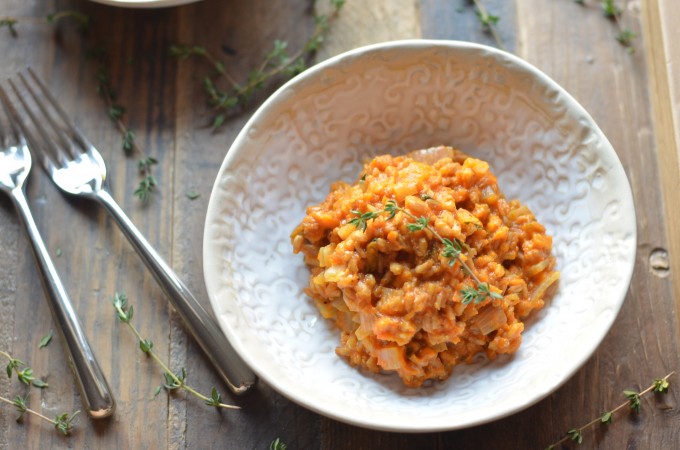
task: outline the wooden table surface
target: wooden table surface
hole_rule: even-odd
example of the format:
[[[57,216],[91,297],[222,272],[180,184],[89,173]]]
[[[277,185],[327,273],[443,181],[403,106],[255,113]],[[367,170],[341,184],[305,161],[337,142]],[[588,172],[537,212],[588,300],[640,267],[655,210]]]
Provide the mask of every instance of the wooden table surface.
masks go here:
[[[432,434],[400,434],[367,430],[330,420],[290,402],[263,383],[247,396],[232,398],[218,380],[136,254],[105,212],[92,204],[63,197],[36,166],[31,176],[28,197],[36,220],[117,399],[117,411],[111,419],[97,422],[81,416],[71,437],[64,437],[34,416],[17,425],[12,407],[0,404],[0,448],[201,448],[266,449],[277,436],[291,449],[519,449],[542,448],[622,401],[622,389],[642,389],[654,379],[680,368],[678,309],[680,281],[672,272],[680,263],[678,132],[680,121],[680,51],[673,13],[679,13],[676,0],[626,1],[622,22],[636,33],[634,55],[616,41],[617,26],[602,16],[599,0],[587,0],[584,7],[571,0],[483,0],[484,5],[500,18],[497,28],[508,50],[536,65],[569,91],[594,117],[617,151],[632,185],[638,220],[638,246],[634,276],[623,308],[599,349],[565,385],[538,404],[505,419],[469,429]],[[222,59],[232,76],[242,80],[280,38],[293,49],[301,47],[314,28],[315,8],[326,10],[325,0],[206,0],[187,6],[155,10],[121,9],[78,0],[2,0],[0,16],[18,18],[16,38],[0,28],[1,80],[28,66],[43,76],[66,110],[100,149],[109,168],[114,198],[209,309],[202,273],[202,229],[212,183],[232,140],[269,91],[257,96],[244,112],[228,119],[221,131],[213,133],[201,81],[211,70],[201,59],[176,60],[167,49],[177,43],[203,45]],[[39,339],[54,328],[27,242],[8,197],[0,197],[0,349],[30,364],[51,385],[45,390],[31,389],[30,406],[50,416],[82,407],[59,340],[55,338],[47,348],[38,349]],[[472,7],[466,0],[348,0],[317,57],[317,61],[364,44],[400,38],[460,39],[496,45],[480,26]],[[680,375],[674,376],[668,395],[643,397],[641,414],[622,415],[608,428],[597,426],[585,432],[582,448],[670,449],[680,447]],[[154,394],[162,371],[138,351],[133,335],[116,320],[111,304],[115,292],[125,292],[133,304],[141,333],[155,342],[155,349],[176,368],[187,367],[191,383],[203,391],[219,385],[227,400],[243,407],[242,411],[215,411],[190,396]],[[105,63],[141,150],[159,161],[153,169],[159,187],[146,206],[131,195],[139,181],[135,157],[126,157],[120,147],[120,137],[96,91],[97,64],[84,55],[97,42],[107,48]],[[48,13],[74,9],[89,15],[93,25],[88,35],[79,34],[69,19],[52,26],[42,20]],[[11,399],[24,391],[17,381],[0,378],[0,395]],[[193,200],[186,195],[190,190],[200,195]]]

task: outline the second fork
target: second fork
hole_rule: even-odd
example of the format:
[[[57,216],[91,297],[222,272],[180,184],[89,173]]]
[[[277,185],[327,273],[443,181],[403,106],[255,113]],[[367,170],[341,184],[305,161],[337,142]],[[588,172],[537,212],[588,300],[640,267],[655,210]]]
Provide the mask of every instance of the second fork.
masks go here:
[[[4,126],[0,123],[0,139],[2,146],[0,157],[0,189],[7,192],[15,205],[21,223],[26,231],[54,321],[62,338],[70,365],[73,371],[87,414],[94,419],[101,419],[109,416],[114,412],[115,406],[113,395],[93,353],[66,291],[58,275],[32,216],[25,194],[25,183],[31,168],[31,156],[25,141],[10,117],[9,123]],[[0,104],[8,106],[5,92],[0,86]]]

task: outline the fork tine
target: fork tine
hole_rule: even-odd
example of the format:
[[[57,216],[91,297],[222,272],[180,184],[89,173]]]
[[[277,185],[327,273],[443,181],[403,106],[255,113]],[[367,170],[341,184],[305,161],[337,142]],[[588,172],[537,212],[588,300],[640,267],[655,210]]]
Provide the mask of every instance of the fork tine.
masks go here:
[[[51,113],[45,108],[35,92],[26,80],[23,74],[19,74],[19,79],[24,89],[23,95],[13,80],[9,80],[9,84],[12,86],[16,96],[21,104],[26,115],[28,115],[33,126],[42,139],[39,142],[36,138],[32,143],[36,150],[46,155],[50,155],[56,158],[60,165],[65,165],[69,159],[73,159],[73,153],[70,149],[71,144],[61,128],[55,123]],[[26,96],[33,102],[33,108],[27,100]],[[30,127],[24,123],[24,129],[26,130]],[[34,134],[31,135],[35,138],[39,137]],[[44,125],[45,120],[49,125]],[[51,127],[51,132],[46,129]]]
[[[18,141],[20,134],[12,117],[10,110],[9,100],[3,87],[0,85],[0,103],[4,112],[3,117],[7,120],[0,121],[0,141],[4,147],[10,144],[11,140]]]
[[[2,103],[3,107],[8,114],[11,129],[15,136],[16,141],[21,144],[24,144],[26,139],[31,143],[32,149],[39,145],[37,138],[29,127],[24,122],[21,118],[19,113],[14,104],[10,99],[6,90],[0,85],[0,103]],[[52,159],[43,151],[36,151],[34,156],[38,157],[43,165],[51,171],[56,165]],[[9,80],[10,86],[13,83]]]
[[[50,91],[45,85],[41,79],[37,76],[30,66],[27,71],[35,84],[39,87],[42,95],[47,99],[51,106],[58,115],[71,134],[83,151],[87,151],[92,145],[88,139],[84,136],[74,122],[70,118],[56,100]],[[38,103],[38,97],[36,96],[36,102]]]
[[[65,152],[64,159],[68,157],[72,158],[76,156],[76,154],[73,150],[73,145],[69,140],[67,134],[61,126],[55,121],[54,114],[48,110],[44,102],[40,101],[38,94],[35,91],[33,87],[26,79],[22,73],[19,73],[18,76],[26,91],[51,127]],[[59,151],[58,144],[54,149],[56,154]],[[36,128],[41,126],[37,123],[36,123]]]
[[[51,140],[44,129],[38,125],[38,119],[35,114],[26,101],[13,81],[10,79],[8,82],[14,92],[15,96],[34,125],[34,127],[30,127],[28,123],[23,119],[19,111],[15,106],[13,102],[8,101],[12,114],[29,143],[35,154],[40,155],[43,161],[48,160],[52,166],[57,165],[53,158],[50,155],[50,147],[47,143]],[[65,164],[66,161],[63,155],[56,154],[58,160],[60,165]],[[33,131],[36,130],[37,134]]]

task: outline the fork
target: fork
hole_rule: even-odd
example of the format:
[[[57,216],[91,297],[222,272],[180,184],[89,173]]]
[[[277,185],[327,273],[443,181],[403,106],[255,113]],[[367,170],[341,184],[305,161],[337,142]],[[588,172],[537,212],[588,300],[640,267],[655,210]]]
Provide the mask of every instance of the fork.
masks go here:
[[[65,349],[85,408],[90,417],[97,419],[109,416],[114,412],[115,403],[107,382],[96,360],[69,298],[54,266],[31,213],[25,194],[25,186],[32,164],[31,156],[23,136],[7,113],[7,124],[0,123],[0,189],[9,194],[19,214],[20,221],[26,231],[53,317],[65,345]],[[4,89],[0,85],[0,101],[6,112],[8,103]]]
[[[111,196],[108,186],[105,163],[99,152],[68,117],[42,82],[29,68],[27,77],[22,74],[18,76],[24,95],[13,81],[9,82],[30,121],[22,120],[17,112],[16,118],[32,148],[54,183],[65,193],[96,201],[109,212],[153,275],[165,294],[230,390],[236,394],[245,393],[256,381],[256,376],[237,354],[216,323],[195,298],[186,286],[147,241]]]

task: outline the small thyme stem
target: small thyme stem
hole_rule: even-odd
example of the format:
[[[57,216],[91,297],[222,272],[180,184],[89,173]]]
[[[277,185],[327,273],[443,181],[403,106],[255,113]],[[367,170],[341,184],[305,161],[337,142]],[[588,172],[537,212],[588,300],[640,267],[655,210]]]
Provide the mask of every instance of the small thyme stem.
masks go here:
[[[180,379],[174,373],[160,358],[151,348],[147,348],[144,352],[153,358],[161,367],[165,372],[176,384],[178,386],[200,399],[206,402],[210,402],[212,399],[200,393]],[[129,319],[127,320],[122,320],[130,329],[140,343],[145,341],[139,332]],[[114,308],[117,310],[119,318],[128,317],[128,312],[123,309],[123,304],[114,301]],[[220,402],[213,405],[214,406],[229,409],[241,409],[239,406],[226,404]]]
[[[498,33],[496,28],[494,24],[489,22],[488,19],[490,17],[488,12],[482,2],[482,0],[472,0],[479,13],[481,18],[486,18],[485,25],[489,30],[497,44],[500,49],[507,51],[507,49],[504,44]]]
[[[315,17],[316,23],[313,31],[302,47],[291,55],[286,52],[287,42],[278,40],[274,42],[273,50],[265,56],[261,62],[255,66],[243,83],[238,83],[234,77],[225,69],[225,64],[209,52],[204,46],[196,45],[171,45],[170,50],[175,57],[185,59],[192,55],[202,58],[213,67],[216,73],[204,78],[203,83],[204,90],[208,97],[208,102],[214,111],[212,130],[218,130],[224,123],[227,117],[246,105],[251,95],[264,87],[266,82],[277,76],[284,75],[293,76],[305,69],[305,57],[311,54],[317,50],[329,28],[329,24],[336,19],[345,0],[331,0],[333,11],[327,15],[320,15]],[[223,90],[216,83],[220,77],[227,81],[228,87]]]
[[[613,21],[618,32],[616,39],[621,45],[627,48],[628,52],[632,54],[636,51],[632,41],[637,37],[631,30],[625,27],[622,21],[623,12],[627,9],[628,0],[623,0],[623,8],[619,8],[613,0],[606,0],[598,3],[598,5],[594,5],[583,0],[577,2],[581,7],[597,9],[604,11],[605,16],[609,19]]]
[[[56,421],[49,418],[40,413],[29,408],[26,408],[25,411],[38,417],[54,425],[56,425]],[[2,401],[13,406],[15,406],[14,402],[1,396],[0,397],[0,401]]]
[[[470,275],[478,285],[483,283],[476,275],[466,263],[458,255],[456,258],[466,272],[470,274]],[[428,224],[424,227],[431,232],[441,243],[445,243],[444,238],[434,229]],[[419,218],[402,208],[398,207],[399,210],[409,217],[417,221]]]
[[[462,303],[467,304],[471,302],[479,303],[490,297],[497,299],[502,299],[505,294],[500,294],[491,290],[489,283],[483,283],[461,257],[462,251],[462,244],[455,238],[452,240],[444,238],[433,228],[429,224],[429,219],[425,217],[418,217],[398,206],[395,200],[388,200],[381,210],[362,212],[358,210],[351,210],[352,214],[357,216],[347,222],[365,232],[367,225],[367,221],[376,219],[380,214],[389,213],[388,220],[392,219],[397,212],[401,212],[406,216],[414,220],[414,222],[405,226],[411,231],[418,231],[427,230],[433,234],[443,245],[443,249],[441,255],[449,259],[449,265],[453,266],[456,260],[459,262],[464,272],[470,275],[476,283],[476,287],[470,286],[463,288],[460,292],[462,296]],[[364,176],[360,179],[364,182]]]
[[[575,428],[576,434],[579,435],[585,430],[598,423],[602,423],[602,416],[597,418],[578,428]],[[567,434],[559,440],[548,446],[548,449],[553,449],[559,445],[573,439],[569,434]],[[612,416],[620,410],[631,404],[629,400],[617,406],[606,413]],[[637,394],[637,398],[642,397],[657,387],[655,382]],[[659,380],[666,381],[675,373],[675,371],[672,371]]]

